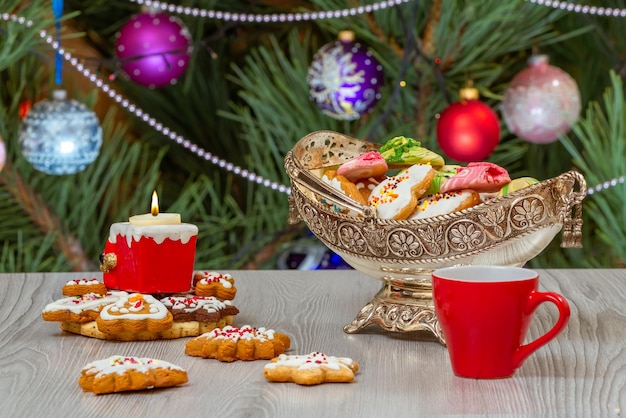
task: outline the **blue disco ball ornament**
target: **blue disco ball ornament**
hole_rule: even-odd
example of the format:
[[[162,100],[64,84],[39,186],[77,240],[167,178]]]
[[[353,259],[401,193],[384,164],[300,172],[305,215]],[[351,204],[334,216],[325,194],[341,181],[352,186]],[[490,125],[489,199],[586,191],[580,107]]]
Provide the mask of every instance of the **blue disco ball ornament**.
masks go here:
[[[367,48],[363,45],[354,41],[354,33],[350,31],[341,31],[338,41],[324,45],[315,55],[311,64],[308,69],[307,80],[311,99],[323,113],[337,120],[356,120],[372,110],[375,105],[381,98],[380,89],[383,83],[383,75],[382,66]]]
[[[83,104],[67,98],[66,92],[62,90],[55,90],[52,100],[44,100],[36,103],[24,118],[18,137],[22,147],[22,154],[31,165],[36,169],[47,174],[56,175],[74,174],[83,170],[97,158],[102,144],[102,131],[97,116]]]
[[[276,268],[283,270],[319,270],[342,269],[353,269],[341,257],[329,249],[323,244],[313,237],[303,238],[291,243],[278,254],[276,262]]]

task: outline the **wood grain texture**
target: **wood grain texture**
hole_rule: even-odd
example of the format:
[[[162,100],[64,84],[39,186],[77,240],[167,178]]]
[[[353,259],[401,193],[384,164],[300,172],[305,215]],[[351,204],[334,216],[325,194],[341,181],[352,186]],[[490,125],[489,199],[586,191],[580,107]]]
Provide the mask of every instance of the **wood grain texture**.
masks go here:
[[[342,329],[374,295],[381,283],[355,271],[231,271],[239,288],[234,304],[242,311],[235,319],[235,325],[265,326],[287,334],[292,338],[291,354],[303,354],[316,351],[354,358],[361,366],[354,383],[304,387],[287,383],[268,383],[263,376],[264,361],[227,363],[186,356],[183,351],[186,339],[145,342],[107,342],[62,332],[57,324],[42,321],[40,312],[46,304],[61,297],[62,284],[67,280],[89,276],[78,273],[56,274],[0,274],[0,410],[5,417],[51,417],[132,416],[136,417],[231,416],[305,417],[310,416],[356,417],[462,415],[619,416],[626,405],[626,270],[540,270],[541,289],[559,292],[570,302],[572,314],[569,324],[556,340],[534,353],[510,379],[480,381],[454,377],[445,348],[425,335],[388,333],[373,325],[354,335],[345,334]],[[77,382],[82,367],[89,362],[117,354],[162,359],[186,368],[190,382],[177,388],[97,396],[82,391]],[[536,338],[551,327],[556,316],[556,308],[544,303],[537,311],[530,328],[528,340]],[[101,278],[100,272],[90,276]]]

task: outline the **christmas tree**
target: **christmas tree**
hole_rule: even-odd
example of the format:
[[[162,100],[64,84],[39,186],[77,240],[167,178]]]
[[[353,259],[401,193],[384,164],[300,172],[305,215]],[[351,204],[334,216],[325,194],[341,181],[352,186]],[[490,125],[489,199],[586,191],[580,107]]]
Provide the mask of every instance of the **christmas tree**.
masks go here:
[[[244,1],[185,0],[166,3],[133,0],[5,1],[0,22],[0,134],[6,148],[6,161],[0,175],[1,271],[95,271],[111,224],[148,210],[151,192],[157,189],[162,210],[181,213],[183,220],[199,226],[196,268],[276,268],[276,254],[308,235],[305,225],[287,225],[289,180],[283,166],[284,157],[298,139],[316,130],[330,130],[380,143],[398,135],[416,138],[425,147],[443,154],[437,136],[437,117],[459,98],[459,91],[470,83],[480,92],[480,100],[496,112],[501,130],[498,146],[484,159],[506,167],[512,178],[527,176],[542,180],[572,169],[580,170],[591,189],[583,204],[583,249],[560,249],[559,238],[529,264],[535,267],[622,267],[626,258],[625,114],[623,90],[626,6],[622,0],[568,2],[431,0],[381,1],[372,0]],[[53,175],[38,170],[25,156],[20,134],[24,118],[36,103],[48,99],[59,89],[97,113],[103,135],[96,160],[75,174]],[[580,92],[581,111],[572,128],[545,145],[528,141],[512,131],[503,120],[503,101],[513,78],[527,67],[530,57],[547,54],[550,64],[572,76]],[[316,52],[348,29],[382,66],[381,99],[368,111],[349,121],[325,115],[311,98],[307,76]],[[191,51],[184,73],[175,83],[153,88],[132,80],[123,70],[116,36],[126,23],[148,5],[178,19],[188,29]]]

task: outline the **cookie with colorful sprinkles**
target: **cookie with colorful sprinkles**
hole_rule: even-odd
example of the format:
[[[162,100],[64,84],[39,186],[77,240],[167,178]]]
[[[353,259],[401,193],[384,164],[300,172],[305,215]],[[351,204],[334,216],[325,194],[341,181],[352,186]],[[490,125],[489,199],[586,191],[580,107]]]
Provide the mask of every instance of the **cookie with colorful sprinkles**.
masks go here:
[[[384,180],[373,189],[368,200],[369,205],[376,208],[378,217],[384,219],[404,220],[408,218],[414,211],[419,198],[425,193],[434,177],[435,173],[432,167],[426,164],[415,164],[403,170],[394,176],[389,177]]]
[[[470,189],[455,191],[444,193],[438,193],[426,197],[419,200],[416,209],[409,219],[423,219],[446,214],[450,214],[458,211],[470,208],[482,202],[479,193]]]

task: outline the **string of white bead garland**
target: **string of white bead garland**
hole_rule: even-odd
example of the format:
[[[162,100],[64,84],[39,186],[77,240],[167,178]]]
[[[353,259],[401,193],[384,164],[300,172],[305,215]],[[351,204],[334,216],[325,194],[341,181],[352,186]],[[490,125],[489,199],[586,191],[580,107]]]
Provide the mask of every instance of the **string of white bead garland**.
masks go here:
[[[116,102],[154,129],[198,156],[213,164],[253,182],[283,193],[290,194],[291,190],[288,186],[272,181],[216,156],[178,134],[158,121],[140,108],[118,93],[110,86],[85,66],[69,52],[65,51],[52,35],[48,34],[44,29],[39,32],[40,37],[58,53],[73,67],[81,74],[95,84],[97,88],[106,94]],[[586,192],[590,195],[625,183],[625,175],[605,182],[589,188]],[[0,15],[3,21],[12,21],[30,27],[34,25],[33,21],[14,14],[4,13]],[[142,0],[130,0],[134,1],[144,1]]]
[[[226,170],[251,181],[280,192],[290,194],[290,187],[272,181],[216,156],[185,138],[161,123],[140,108],[118,93],[114,89],[81,63],[76,57],[63,49],[53,36],[48,34],[44,29],[39,32],[40,37],[58,53],[73,67],[81,74],[95,84],[97,88],[106,94],[116,102],[154,129],[201,158]],[[12,14],[4,13],[1,19],[6,21],[10,20],[29,27],[33,25],[33,21]]]
[[[570,3],[565,1],[547,0],[524,0],[528,2],[557,9],[565,10],[578,13],[603,16],[622,17],[626,17],[626,9],[593,6]]]
[[[319,11],[298,13],[256,14],[233,13],[216,10],[209,10],[170,4],[156,0],[128,0],[131,2],[164,11],[198,17],[228,21],[235,21],[261,23],[287,22],[319,20],[352,16],[368,13],[406,3],[412,0],[388,0],[362,6],[332,11]],[[524,0],[528,2],[556,9],[566,10],[571,12],[603,16],[626,17],[626,9],[591,6],[555,0]]]
[[[202,9],[169,4],[164,2],[149,0],[128,0],[131,2],[148,7],[165,11],[192,16],[226,21],[258,23],[292,22],[318,20],[345,17],[359,15],[396,6],[412,0],[388,0],[362,6],[332,11],[320,11],[297,13],[257,14],[244,14]]]

